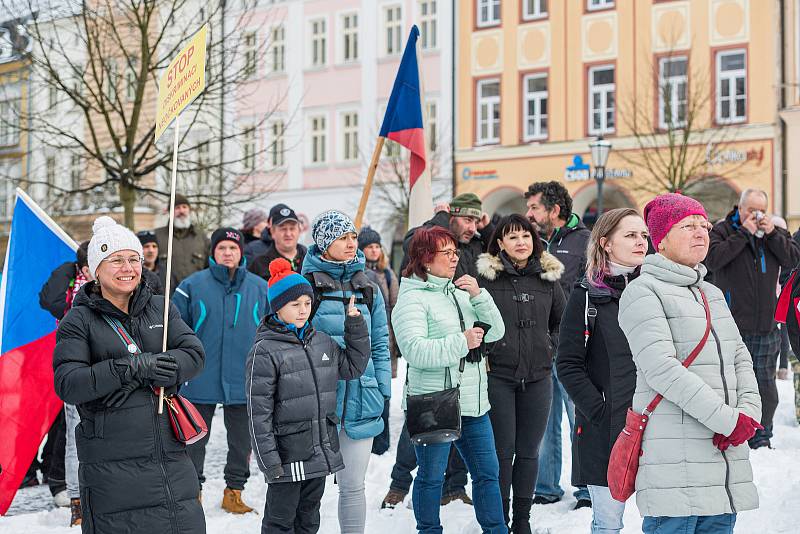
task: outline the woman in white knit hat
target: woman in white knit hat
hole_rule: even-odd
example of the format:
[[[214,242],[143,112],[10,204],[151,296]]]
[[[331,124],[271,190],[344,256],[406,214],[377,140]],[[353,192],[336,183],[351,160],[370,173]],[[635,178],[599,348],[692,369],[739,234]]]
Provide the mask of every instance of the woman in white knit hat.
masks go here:
[[[172,305],[170,310],[166,352],[162,352],[164,297],[153,294],[149,286],[142,282],[142,246],[135,234],[104,215],[95,221],[88,251],[88,266],[95,280],[84,285],[74,300],[72,308],[59,325],[54,356],[55,390],[64,401],[76,405],[81,419],[75,433],[80,463],[79,479],[84,532],[95,533],[142,532],[205,533],[205,524],[196,472],[185,450],[185,445],[174,438],[166,410],[158,415],[156,388],[165,386],[167,396],[177,390],[177,385],[194,377],[203,369],[204,355],[201,343]]]

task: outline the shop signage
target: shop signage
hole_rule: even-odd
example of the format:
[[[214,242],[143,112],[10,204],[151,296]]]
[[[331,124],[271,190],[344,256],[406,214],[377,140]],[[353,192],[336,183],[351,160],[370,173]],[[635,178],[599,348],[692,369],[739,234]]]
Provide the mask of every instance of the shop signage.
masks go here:
[[[564,175],[564,181],[571,182],[588,181],[595,178],[596,170],[592,170],[589,164],[584,162],[581,155],[574,155],[572,164],[566,168]],[[633,176],[633,171],[625,168],[620,169],[610,168],[605,168],[605,179],[609,179],[628,178]]]
[[[500,178],[496,170],[492,169],[488,170],[473,170],[469,167],[465,167],[462,172],[462,178],[464,181],[473,180],[492,180]]]
[[[750,149],[746,151],[731,149],[719,150],[713,142],[709,142],[706,148],[706,163],[710,165],[724,165],[738,163],[744,163],[750,161],[755,161],[759,166],[762,162],[764,157],[764,147]]]

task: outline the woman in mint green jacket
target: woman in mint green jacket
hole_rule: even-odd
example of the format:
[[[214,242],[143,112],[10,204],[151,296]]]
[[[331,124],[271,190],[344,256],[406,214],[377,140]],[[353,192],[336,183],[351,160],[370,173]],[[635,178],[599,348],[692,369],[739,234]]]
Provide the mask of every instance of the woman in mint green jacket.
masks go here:
[[[501,315],[488,292],[478,287],[477,281],[468,274],[452,281],[459,258],[455,237],[444,228],[418,229],[409,246],[409,259],[392,319],[397,344],[408,364],[406,395],[415,395],[443,390],[455,384],[459,385],[462,422],[462,434],[455,444],[471,475],[475,513],[484,533],[507,533],[498,481],[499,469],[491,424],[487,413],[490,407],[488,399],[486,360],[464,362],[463,373],[459,365],[471,349],[502,339],[505,330]],[[439,505],[451,443],[414,445],[419,467],[414,484],[412,500],[418,531],[422,533],[440,533]],[[491,326],[484,339],[482,329],[472,326],[478,320]],[[460,309],[465,329],[461,331]]]

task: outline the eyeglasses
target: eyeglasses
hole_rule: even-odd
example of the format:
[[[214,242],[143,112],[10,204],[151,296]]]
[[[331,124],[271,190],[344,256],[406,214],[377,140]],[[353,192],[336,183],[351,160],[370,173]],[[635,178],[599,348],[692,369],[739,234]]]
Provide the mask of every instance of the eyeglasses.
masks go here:
[[[686,224],[677,228],[686,233],[693,234],[701,230],[702,230],[706,233],[710,232],[712,226],[708,221],[704,222]]]
[[[443,250],[440,250],[436,252],[439,253],[443,254],[449,259],[457,258],[460,257],[461,252],[457,249],[447,249]]]
[[[139,256],[132,256],[128,258],[116,257],[104,260],[106,262],[112,266],[116,269],[122,268],[124,264],[128,264],[132,267],[130,268],[141,267],[142,262],[143,258]]]

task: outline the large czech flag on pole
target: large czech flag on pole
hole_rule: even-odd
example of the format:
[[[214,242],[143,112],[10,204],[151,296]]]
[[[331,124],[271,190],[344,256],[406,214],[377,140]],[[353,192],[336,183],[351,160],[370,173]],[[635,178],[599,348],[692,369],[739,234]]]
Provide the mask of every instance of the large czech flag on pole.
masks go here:
[[[410,153],[410,172],[409,227],[417,227],[432,217],[431,177],[426,155],[427,141],[426,143],[424,93],[420,69],[419,30],[415,24],[411,30],[399,67],[380,132],[380,136],[388,138],[409,149]]]
[[[62,405],[54,390],[52,355],[55,344],[56,321],[51,314],[40,307],[38,293],[56,267],[66,262],[75,260],[76,243],[42,211],[40,207],[18,188],[0,289],[0,470],[0,515],[5,514],[44,437]]]

